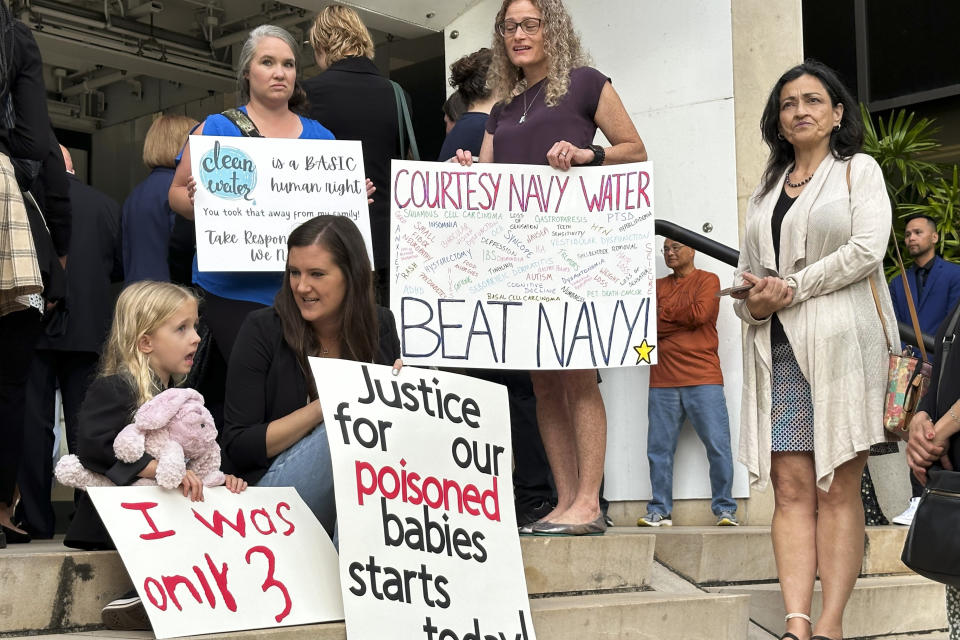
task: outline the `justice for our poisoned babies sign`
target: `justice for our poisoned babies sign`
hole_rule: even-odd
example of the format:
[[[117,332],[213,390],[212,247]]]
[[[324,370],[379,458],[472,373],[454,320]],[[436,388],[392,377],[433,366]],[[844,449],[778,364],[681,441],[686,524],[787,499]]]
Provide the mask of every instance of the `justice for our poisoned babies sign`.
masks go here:
[[[348,638],[356,640],[402,639],[407,640],[533,640],[534,636],[513,507],[510,425],[507,395],[503,386],[446,372],[405,367],[394,377],[389,367],[311,357],[311,367],[317,383],[333,464],[339,529],[341,581]]]
[[[324,622],[343,618],[335,548],[318,521],[293,488],[250,488],[238,495],[222,487],[204,489],[204,502],[191,502],[178,492],[154,487],[89,488],[89,493],[116,546],[148,614],[157,638]]]
[[[355,222],[363,235],[368,253],[373,259],[362,153],[360,141],[348,141],[208,136],[190,136],[190,152],[192,175],[197,185],[194,210],[195,214],[198,267],[200,271],[283,271],[285,262],[287,236],[295,228],[307,220],[322,214],[346,216]]]
[[[468,169],[451,163],[392,162],[392,224],[391,307],[397,319],[404,362],[436,365],[525,369],[604,368],[656,363],[653,171],[650,163],[572,169],[566,172],[530,165],[476,164]]]

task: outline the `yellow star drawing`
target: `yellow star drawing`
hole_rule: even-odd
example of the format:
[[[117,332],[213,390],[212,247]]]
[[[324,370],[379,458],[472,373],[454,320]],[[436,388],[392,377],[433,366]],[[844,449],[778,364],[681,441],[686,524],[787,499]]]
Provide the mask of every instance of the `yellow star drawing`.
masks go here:
[[[655,345],[649,345],[646,340],[644,338],[640,345],[633,347],[639,355],[636,364],[640,364],[642,362],[651,363],[650,355],[655,348]]]

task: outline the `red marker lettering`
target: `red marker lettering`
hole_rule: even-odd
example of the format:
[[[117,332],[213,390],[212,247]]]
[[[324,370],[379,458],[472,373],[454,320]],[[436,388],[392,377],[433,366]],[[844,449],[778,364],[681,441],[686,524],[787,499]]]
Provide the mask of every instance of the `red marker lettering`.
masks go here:
[[[152,533],[141,534],[140,537],[145,540],[154,540],[176,535],[174,530],[159,531],[154,521],[147,511],[159,505],[155,502],[140,502],[138,503],[121,503],[122,508],[133,510],[140,510],[152,530]]]
[[[223,539],[224,527],[224,523],[239,534],[241,538],[245,538],[245,528],[246,524],[242,509],[238,509],[236,518],[236,522],[232,522],[223,516],[218,510],[214,510],[213,517],[213,525],[209,522],[194,509],[192,509],[194,516],[198,520],[211,531]]]
[[[236,602],[228,588],[227,583],[227,577],[228,567],[226,563],[222,563],[222,568],[219,572],[209,554],[204,554],[205,558],[226,606],[232,612],[237,612],[237,607]]]
[[[275,564],[275,559],[274,555],[270,549],[264,546],[255,546],[248,550],[245,557],[247,563],[250,564],[250,558],[253,553],[259,553],[266,557],[268,563],[267,576],[262,585],[262,590],[265,594],[269,588],[278,588],[281,592],[284,598],[285,606],[282,612],[274,617],[279,624],[290,612],[292,607],[292,603],[287,589],[284,584],[274,578]]]
[[[144,593],[146,594],[147,598],[154,606],[162,611],[166,610],[168,605],[166,594],[162,586],[155,578],[149,577],[144,580]],[[163,598],[162,605],[158,602],[156,597],[151,589],[151,585],[154,585],[156,589]]]
[[[276,505],[276,509],[275,509],[277,517],[290,526],[286,531],[282,532],[284,536],[289,536],[295,531],[295,527],[293,523],[282,515],[280,511],[283,506],[287,511],[291,510],[290,505],[285,502],[281,502]]]
[[[261,508],[262,509],[256,509],[251,511],[250,516],[251,523],[258,532],[264,535],[273,534],[277,533],[277,530],[269,515],[266,510]],[[257,522],[256,516],[261,516],[266,519],[269,529],[264,530]]]

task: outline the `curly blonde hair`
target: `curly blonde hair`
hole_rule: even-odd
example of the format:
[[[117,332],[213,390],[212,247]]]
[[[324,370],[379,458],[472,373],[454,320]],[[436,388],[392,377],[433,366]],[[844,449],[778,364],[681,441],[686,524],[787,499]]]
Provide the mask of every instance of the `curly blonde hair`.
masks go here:
[[[374,44],[369,31],[362,21],[358,13],[351,8],[343,5],[330,5],[321,10],[317,15],[310,30],[309,38],[316,56],[322,52],[327,55],[327,63],[331,64],[347,57],[364,56],[373,60],[375,52]]]
[[[151,368],[148,355],[143,353],[138,346],[141,338],[156,331],[188,301],[198,302],[197,297],[188,289],[168,282],[140,281],[126,287],[117,299],[113,321],[100,363],[100,376],[120,375],[130,383],[136,394],[138,407],[163,391],[163,384]],[[183,380],[178,375],[173,382],[178,384]]]
[[[561,0],[529,0],[541,13],[544,52],[548,61],[547,83],[544,100],[548,107],[556,106],[563,98],[569,89],[570,73],[573,69],[588,65],[589,59],[582,49],[579,36],[574,29],[570,16]],[[507,103],[528,88],[522,70],[511,63],[506,51],[505,40],[498,32],[496,26],[502,22],[508,9],[516,0],[504,0],[493,24],[493,53],[487,79],[492,95]]]

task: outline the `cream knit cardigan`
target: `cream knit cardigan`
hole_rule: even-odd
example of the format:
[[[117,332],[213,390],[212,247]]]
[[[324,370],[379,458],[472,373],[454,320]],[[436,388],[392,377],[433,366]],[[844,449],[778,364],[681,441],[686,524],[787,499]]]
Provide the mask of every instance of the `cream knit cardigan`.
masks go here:
[[[844,162],[827,155],[782,222],[779,274],[774,254],[771,230],[771,215],[781,192],[780,183],[758,202],[753,196],[750,201],[735,283],[742,282],[741,273],[747,270],[758,276],[781,275],[794,290],[793,303],[778,314],[801,370],[810,385],[814,412],[814,452],[817,487],[826,492],[832,483],[834,469],[885,438],[882,420],[890,345],[899,344],[896,321],[882,266],[891,231],[891,208],[880,167],[869,155],[859,154]],[[771,454],[771,368],[770,321],[753,319],[743,301],[734,301],[735,312],[748,325],[743,342],[743,384],[739,459],[748,469],[752,485],[762,489],[769,479]],[[870,278],[875,284],[888,331],[885,336],[871,291]],[[848,163],[850,167],[850,188],[845,177]]]

